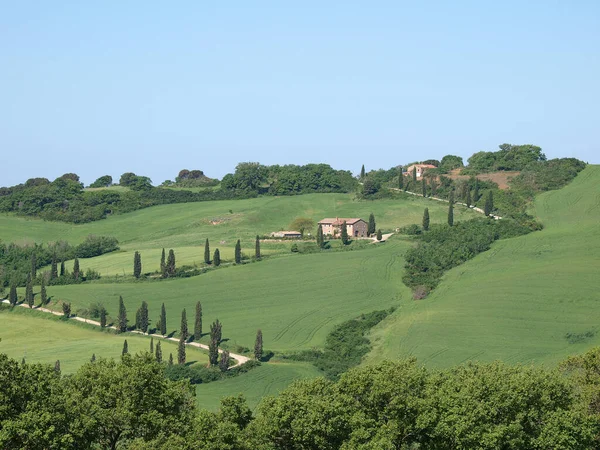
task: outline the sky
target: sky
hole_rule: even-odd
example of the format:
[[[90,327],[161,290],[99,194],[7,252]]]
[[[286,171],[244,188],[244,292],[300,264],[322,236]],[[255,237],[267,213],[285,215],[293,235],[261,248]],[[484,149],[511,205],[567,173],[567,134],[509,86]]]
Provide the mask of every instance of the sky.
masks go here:
[[[155,185],[175,178],[180,169],[202,169],[207,176],[220,178],[235,169],[237,162],[256,161],[266,164],[299,164],[322,162],[357,173],[363,163],[368,171],[453,154],[467,158],[478,150],[495,151],[501,143],[540,145],[548,157],[576,157],[591,163],[600,163],[600,7],[599,1],[398,1],[255,1],[206,2],[202,1],[0,1],[0,186],[10,186],[38,176],[53,179],[67,172],[76,172],[87,185],[106,173],[117,180],[124,171],[149,176]]]

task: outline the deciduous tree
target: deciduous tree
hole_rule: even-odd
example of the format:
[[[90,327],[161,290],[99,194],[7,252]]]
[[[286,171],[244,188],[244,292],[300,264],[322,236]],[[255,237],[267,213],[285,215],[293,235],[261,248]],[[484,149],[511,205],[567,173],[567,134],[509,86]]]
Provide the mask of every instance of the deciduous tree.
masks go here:
[[[300,232],[303,237],[305,232],[314,228],[315,224],[313,219],[304,217],[297,217],[289,224],[289,229]]]

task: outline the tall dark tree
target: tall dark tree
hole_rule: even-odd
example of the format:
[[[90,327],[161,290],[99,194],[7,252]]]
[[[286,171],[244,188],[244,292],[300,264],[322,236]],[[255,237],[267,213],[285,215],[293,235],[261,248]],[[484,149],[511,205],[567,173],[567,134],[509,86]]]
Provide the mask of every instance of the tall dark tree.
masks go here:
[[[79,261],[77,257],[76,256],[74,260],[73,271],[73,277],[75,280],[79,280],[80,274],[80,266]]]
[[[169,359],[168,363],[171,367],[174,363],[173,356],[171,352],[169,355]]]
[[[466,203],[467,207],[470,207],[472,203],[471,193],[470,189],[467,190],[466,199]]]
[[[119,303],[118,324],[118,330],[119,332],[123,332],[127,331],[127,313],[123,300],[122,296],[120,296],[119,299]]]
[[[100,310],[100,324],[101,328],[102,328],[106,327],[107,323],[107,312],[105,308],[103,306]]]
[[[450,193],[449,205],[447,222],[448,221],[448,226],[453,226],[454,218],[453,212],[454,204],[454,193],[452,190]]]
[[[149,322],[150,324],[149,316],[148,305],[146,301],[142,301],[142,303],[140,309],[140,313],[139,324],[138,328],[144,333],[148,332]]]
[[[25,300],[30,308],[33,308],[34,304],[33,285],[32,277],[31,274],[28,274],[27,278],[25,296]]]
[[[259,361],[262,359],[263,355],[263,338],[262,331],[259,329],[257,332],[255,341],[254,352],[255,359]]]
[[[479,190],[479,181],[476,177],[475,182],[473,198],[473,203],[475,204],[479,201],[480,197]]]
[[[347,224],[345,220],[342,224],[341,229],[341,240],[344,245],[347,245],[349,242],[349,238],[347,228]]]
[[[155,357],[157,361],[157,362],[161,363],[162,361],[162,354],[161,341],[157,342],[155,352]]]
[[[255,242],[255,259],[261,259],[260,240],[259,236],[257,234]]]
[[[11,306],[15,306],[16,305],[18,300],[17,291],[16,280],[11,280],[11,281],[9,293],[9,302]]]
[[[366,173],[364,163],[361,168],[360,177],[361,180],[365,178]]]
[[[141,316],[141,308],[138,308],[136,312],[135,327],[135,329],[139,329],[140,328]]]
[[[209,239],[207,238],[205,242],[204,256],[204,260],[205,264],[210,264],[211,260],[210,259],[210,252]]]
[[[430,220],[429,212],[428,208],[425,208],[423,216],[422,224],[424,232],[429,230]]]
[[[186,362],[186,355],[185,340],[182,335],[179,340],[178,347],[178,364],[183,366]]]
[[[401,165],[398,169],[399,173],[398,188],[402,190],[404,187],[404,178],[402,170],[402,169]]]
[[[213,260],[213,265],[216,267],[220,266],[221,262],[220,256],[220,252],[218,248],[216,248],[214,253]]]
[[[373,235],[376,231],[376,225],[375,218],[373,213],[370,213],[368,223],[368,227],[367,232],[368,236],[369,236]]]
[[[195,313],[194,334],[194,340],[198,342],[201,338],[202,334],[202,307],[200,301],[198,301],[196,305]]]
[[[37,259],[35,251],[33,251],[31,257],[31,275],[34,280],[37,274]]]
[[[324,246],[324,238],[323,229],[321,224],[319,224],[317,230],[317,239],[316,237],[318,247],[321,248],[325,247]]]
[[[487,195],[484,207],[484,215],[489,216],[492,212],[494,208],[493,198],[493,194],[492,190],[490,190]]]
[[[181,318],[180,331],[180,338],[186,341],[189,337],[188,325],[185,307],[182,312]]]
[[[417,178],[417,171],[416,167],[413,167],[412,175],[413,181],[415,184],[416,186]]]
[[[153,354],[154,352],[154,342],[153,337],[151,337],[150,346],[150,353]]]
[[[159,318],[160,326],[160,331],[161,335],[165,336],[167,333],[167,326],[166,311],[164,303],[162,303],[161,309],[160,320]]]
[[[171,277],[175,275],[176,269],[175,257],[174,250],[170,249],[168,254],[166,266],[166,272],[168,277]]]
[[[166,278],[167,274],[166,269],[165,251],[164,247],[162,250],[160,264],[160,272],[162,277],[165,278]]]
[[[239,238],[235,246],[235,262],[236,264],[240,264],[241,262],[241,244]]]
[[[211,330],[210,334],[211,338],[215,337],[218,346],[221,342],[222,338],[222,325],[218,319],[211,325]]]
[[[427,187],[426,178],[424,177],[422,177],[422,195],[425,199],[427,196]]]
[[[133,273],[134,277],[139,279],[141,275],[142,271],[142,267],[141,256],[140,254],[137,250],[134,254],[134,262]]]
[[[128,353],[129,353],[128,350],[128,344],[126,339],[125,338],[122,351],[122,355],[124,355]]]
[[[60,374],[61,373],[61,369],[60,360],[57,360],[55,363],[54,369],[56,373]]]
[[[41,282],[40,295],[40,300],[41,306],[45,306],[48,302],[45,281],[45,276],[42,276]]]
[[[51,261],[51,268],[50,275],[50,279],[56,279],[58,276],[58,271],[57,262],[56,253],[53,253]]]
[[[211,337],[208,347],[209,358],[209,362],[211,366],[216,366],[218,363],[218,345],[216,341],[216,340]]]
[[[382,239],[382,233],[381,229],[378,229],[376,235],[376,237],[377,241],[381,241]]]
[[[223,372],[226,372],[229,368],[230,356],[229,352],[230,351],[224,350],[221,354],[218,365],[219,365],[219,369]]]
[[[96,361],[96,357],[95,353],[93,353],[91,358],[90,361],[91,363],[92,361],[92,363]]]
[[[64,318],[70,318],[71,314],[71,303],[69,302],[63,302],[62,305],[62,307]]]

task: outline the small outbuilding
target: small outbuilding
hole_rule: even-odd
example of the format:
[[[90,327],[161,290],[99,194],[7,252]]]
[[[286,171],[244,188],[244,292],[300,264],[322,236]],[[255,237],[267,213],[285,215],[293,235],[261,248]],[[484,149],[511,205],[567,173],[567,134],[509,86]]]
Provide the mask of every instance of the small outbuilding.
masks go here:
[[[367,237],[368,224],[361,218],[326,218],[318,222],[321,225],[324,235],[335,236],[341,236],[341,228],[344,222],[346,223],[346,229],[348,236],[355,237]]]
[[[302,234],[298,231],[277,231],[279,232],[275,232],[271,233],[271,237],[284,238],[301,238]]]

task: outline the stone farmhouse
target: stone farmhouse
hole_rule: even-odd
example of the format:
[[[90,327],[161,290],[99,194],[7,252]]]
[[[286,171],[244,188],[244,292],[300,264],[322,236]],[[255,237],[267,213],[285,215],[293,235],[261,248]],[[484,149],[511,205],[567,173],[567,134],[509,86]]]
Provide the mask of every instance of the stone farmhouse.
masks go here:
[[[326,218],[318,222],[321,225],[324,235],[336,236],[340,236],[343,223],[346,222],[346,229],[349,237],[366,237],[368,227],[366,222],[360,218],[335,218]]]
[[[437,168],[436,167],[436,166],[429,164],[414,164],[412,165],[411,165],[406,168],[406,172],[403,174],[406,176],[412,176],[413,172],[413,169],[416,168],[416,175],[417,179],[420,179],[423,175],[427,169]]]

